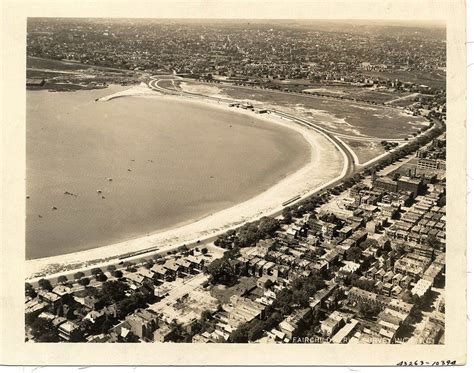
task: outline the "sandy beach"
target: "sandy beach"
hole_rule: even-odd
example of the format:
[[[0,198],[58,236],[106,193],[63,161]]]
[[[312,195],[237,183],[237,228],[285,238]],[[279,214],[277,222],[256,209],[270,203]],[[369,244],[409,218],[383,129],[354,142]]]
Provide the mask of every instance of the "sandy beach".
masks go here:
[[[189,221],[163,231],[151,232],[147,235],[117,243],[69,254],[30,260],[26,261],[26,278],[40,277],[76,267],[100,263],[108,261],[118,262],[118,257],[125,254],[139,251],[157,246],[156,252],[169,250],[174,247],[187,243],[191,243],[211,237],[249,221],[278,212],[282,209],[283,202],[297,195],[305,196],[310,194],[342,175],[346,166],[346,161],[341,153],[333,143],[323,134],[279,117],[274,114],[257,114],[237,108],[230,108],[226,105],[203,100],[198,100],[211,109],[221,108],[225,105],[229,110],[250,116],[255,116],[272,124],[289,128],[300,133],[311,146],[311,160],[301,168],[262,193],[248,200],[195,221]],[[130,96],[138,96],[149,99],[159,96],[159,100],[169,100],[174,101],[191,100],[195,102],[196,98],[163,95],[151,90],[145,85],[139,85],[114,94],[106,99]]]

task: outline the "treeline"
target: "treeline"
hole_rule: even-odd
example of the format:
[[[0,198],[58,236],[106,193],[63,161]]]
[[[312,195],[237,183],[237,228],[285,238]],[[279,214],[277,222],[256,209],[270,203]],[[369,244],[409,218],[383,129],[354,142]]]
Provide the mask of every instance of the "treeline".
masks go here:
[[[256,221],[247,223],[235,230],[231,230],[219,236],[214,243],[218,246],[224,248],[231,249],[235,247],[243,247],[254,246],[259,240],[269,238],[280,228],[280,223],[277,219],[270,217],[263,217]]]

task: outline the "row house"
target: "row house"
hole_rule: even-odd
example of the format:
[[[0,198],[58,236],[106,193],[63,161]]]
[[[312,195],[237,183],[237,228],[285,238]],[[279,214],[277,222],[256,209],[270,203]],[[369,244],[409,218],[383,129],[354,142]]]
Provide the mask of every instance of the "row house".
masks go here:
[[[431,262],[428,258],[410,253],[405,256],[399,259],[395,263],[394,268],[394,272],[399,273],[410,276],[416,279],[419,279],[428,267]]]
[[[141,287],[144,283],[146,279],[145,277],[141,275],[136,272],[125,272],[123,275],[123,279],[129,284],[131,289],[137,289]]]
[[[136,274],[137,274],[145,278],[145,279],[152,280],[152,281],[158,278],[157,274],[149,269],[144,267],[139,267],[136,272]]]
[[[154,274],[155,273],[157,279],[164,281],[169,281],[173,280],[175,276],[174,276],[173,272],[163,266],[164,265],[158,264],[154,264],[151,270]]]
[[[62,303],[68,303],[73,300],[72,299],[72,290],[71,288],[64,285],[58,285],[53,288],[51,292],[55,294],[61,298]]]
[[[249,322],[256,318],[260,318],[262,316],[265,306],[254,301],[250,299],[235,295],[233,295],[230,300],[230,304],[224,305],[224,310],[228,311],[228,324],[232,327],[236,328],[243,323]]]
[[[329,338],[333,337],[338,330],[344,326],[347,316],[338,311],[333,311],[326,319],[322,321],[320,325],[321,333],[324,337],[329,337]]]
[[[54,309],[55,308],[61,303],[61,297],[55,293],[44,290],[38,290],[37,292],[37,296],[39,300],[47,304]]]
[[[413,305],[411,305],[398,299],[394,299],[383,295],[382,294],[378,294],[358,288],[352,287],[348,293],[348,299],[352,304],[367,303],[380,308],[381,309],[388,307],[397,311],[401,311],[410,313],[412,309]]]
[[[318,310],[321,308],[330,309],[334,305],[332,300],[330,299],[334,291],[337,287],[338,284],[332,283],[325,289],[320,290],[314,295],[310,298],[309,304],[310,308],[314,310]]]
[[[398,334],[402,327],[408,322],[409,318],[407,313],[397,311],[387,308],[378,315],[377,322],[378,333],[383,337],[388,339],[392,344],[398,335]]]
[[[301,327],[303,326],[304,322],[308,320],[311,315],[311,310],[308,306],[307,308],[297,310],[287,317],[278,325],[278,329],[290,340],[297,335]]]

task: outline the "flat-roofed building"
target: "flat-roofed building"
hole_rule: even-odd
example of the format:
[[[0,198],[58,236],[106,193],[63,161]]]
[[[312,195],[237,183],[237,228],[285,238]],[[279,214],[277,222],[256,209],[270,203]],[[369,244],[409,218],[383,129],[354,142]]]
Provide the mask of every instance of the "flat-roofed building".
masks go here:
[[[326,337],[332,337],[344,324],[344,318],[342,314],[338,311],[333,311],[329,316],[329,317],[322,321],[320,325],[322,335]]]
[[[359,325],[358,321],[354,319],[353,318],[350,322],[345,325],[332,337],[331,342],[331,343],[338,344],[344,344],[349,342],[349,340],[353,337],[356,332]]]
[[[390,192],[397,192],[398,190],[398,186],[397,181],[391,179],[387,177],[379,177],[381,178],[376,178],[373,182],[373,187],[376,188],[384,190]]]
[[[66,341],[71,342],[77,341],[81,338],[80,326],[73,322],[68,320],[69,321],[63,322],[60,326],[59,324],[58,331],[59,337]]]

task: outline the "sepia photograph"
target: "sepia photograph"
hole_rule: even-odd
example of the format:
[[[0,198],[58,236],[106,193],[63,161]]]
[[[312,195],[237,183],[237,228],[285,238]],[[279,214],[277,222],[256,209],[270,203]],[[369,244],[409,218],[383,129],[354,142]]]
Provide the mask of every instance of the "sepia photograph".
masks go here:
[[[90,344],[141,344],[181,350],[189,346],[250,345],[254,354],[261,348],[337,348],[418,348],[449,347],[449,308],[455,317],[465,317],[465,185],[451,176],[465,172],[465,139],[461,127],[465,104],[461,96],[453,104],[446,95],[455,66],[448,63],[450,16],[415,19],[386,15],[382,18],[315,13],[289,18],[249,12],[243,18],[239,12],[210,16],[176,12],[127,16],[102,11],[114,4],[106,1],[92,13],[27,11],[20,27],[25,37],[9,40],[23,49],[17,86],[23,91],[22,127],[23,187],[16,190],[23,209],[22,247],[15,246],[22,281],[15,289],[24,322],[17,330],[25,346],[47,348],[54,357],[55,346],[80,345],[84,354]],[[420,364],[401,356],[390,365],[457,365],[465,363],[465,321],[460,322],[458,356],[423,358]],[[459,264],[447,260],[454,255]]]

